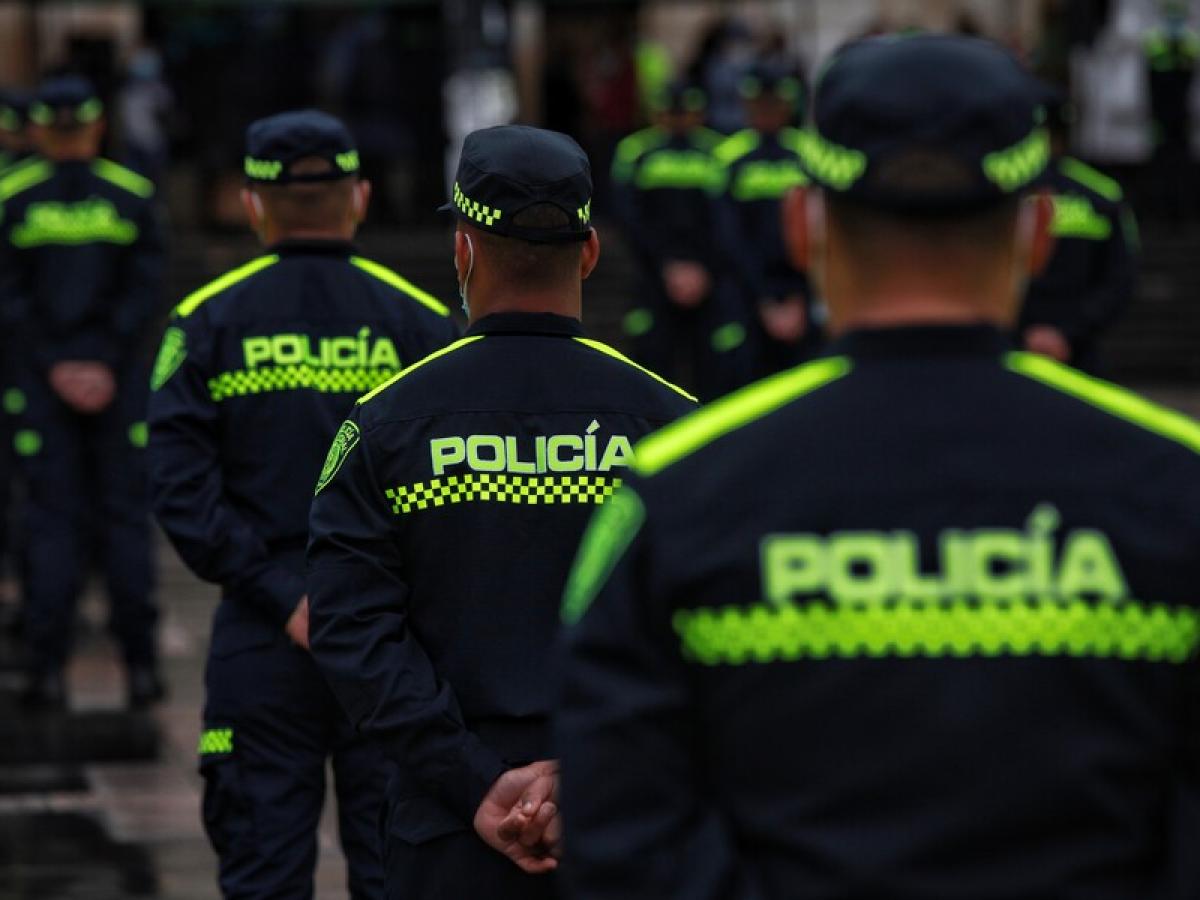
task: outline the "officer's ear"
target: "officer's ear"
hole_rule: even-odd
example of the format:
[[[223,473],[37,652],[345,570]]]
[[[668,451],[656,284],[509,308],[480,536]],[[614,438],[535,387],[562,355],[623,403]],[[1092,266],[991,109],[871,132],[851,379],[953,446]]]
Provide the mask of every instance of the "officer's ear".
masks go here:
[[[249,188],[242,188],[240,196],[251,230],[258,234],[261,230],[264,218],[264,212],[261,199],[256,192]]]
[[[816,216],[810,217],[810,206],[818,201],[819,197],[809,187],[795,187],[784,195],[781,212],[784,243],[791,265],[801,271],[808,271],[812,262],[814,240],[817,236],[814,231],[824,223],[816,221]]]
[[[580,269],[581,279],[586,280],[594,270],[600,258],[600,243],[596,229],[591,228],[588,236],[583,244],[581,252]]]
[[[354,184],[352,198],[354,218],[356,224],[361,224],[365,219],[371,195],[371,183],[365,179],[360,179]]]
[[[1047,265],[1053,253],[1055,241],[1052,230],[1054,211],[1053,201],[1049,191],[1041,190],[1028,197],[1024,202],[1021,215],[1028,217],[1028,224],[1021,227],[1029,229],[1028,262],[1029,276],[1034,277],[1040,275]]]

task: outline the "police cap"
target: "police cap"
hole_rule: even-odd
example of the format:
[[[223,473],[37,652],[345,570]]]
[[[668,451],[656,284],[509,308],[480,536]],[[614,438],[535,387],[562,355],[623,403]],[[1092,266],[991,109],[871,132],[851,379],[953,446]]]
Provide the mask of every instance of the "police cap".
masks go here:
[[[792,68],[782,64],[759,60],[750,66],[739,82],[739,91],[744,99],[751,100],[766,96],[773,96],[797,106],[803,102],[804,86],[799,74]]]
[[[984,207],[1017,194],[1039,181],[1049,161],[1049,139],[1032,79],[1011,54],[997,44],[977,38],[920,34],[871,38],[851,43],[832,56],[816,87],[811,124],[799,141],[800,160],[809,177],[824,189],[869,206],[910,214],[954,213]]]
[[[656,110],[660,111],[680,113],[691,113],[702,112],[707,108],[708,102],[707,94],[701,86],[690,79],[678,78],[667,83],[653,98],[653,104]]]
[[[465,139],[457,171],[451,200],[440,208],[477,228],[503,236],[539,243],[560,243],[586,239],[590,233],[591,202],[593,186],[589,161],[583,150],[571,137],[557,132],[521,125],[503,125],[472,132]],[[554,206],[566,214],[560,227],[536,227],[520,222],[522,212],[530,207],[545,204]]]
[[[104,106],[92,83],[86,78],[76,75],[63,75],[47,79],[40,85],[28,110],[28,119],[38,125],[50,127],[68,128],[95,122],[103,116]]]
[[[349,131],[339,119],[320,111],[310,109],[280,113],[254,122],[247,129],[244,169],[247,180],[257,183],[278,184],[332,180],[358,175],[360,166],[358,153]],[[327,171],[299,174],[291,172],[292,165],[299,160],[314,157],[328,161],[329,167]]]

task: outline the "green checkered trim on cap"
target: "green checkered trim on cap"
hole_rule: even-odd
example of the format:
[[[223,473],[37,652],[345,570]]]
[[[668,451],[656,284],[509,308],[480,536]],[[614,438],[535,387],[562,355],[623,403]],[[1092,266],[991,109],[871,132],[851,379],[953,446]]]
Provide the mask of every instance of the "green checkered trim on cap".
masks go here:
[[[580,223],[587,226],[590,222],[591,216],[591,199],[582,207],[577,209],[577,213]]]
[[[273,181],[278,179],[283,170],[283,164],[275,160],[262,160],[248,156],[244,157],[244,172],[251,179],[263,181]]]
[[[1193,659],[1200,640],[1200,614],[1194,609],[1132,603],[1122,606],[1074,601],[1029,601],[991,605],[963,602],[837,607],[821,604],[708,608],[677,611],[672,620],[686,657],[706,665],[740,665],[804,659],[922,657],[1078,657],[1180,663]]]
[[[808,173],[818,182],[839,191],[846,191],[863,176],[867,165],[867,157],[862,151],[842,146],[828,140],[812,128],[798,132],[794,139],[794,149]]]
[[[233,752],[233,728],[215,728],[204,730],[201,734],[198,745],[198,754],[202,756],[220,754],[228,754]]]
[[[1025,138],[1010,147],[991,153],[984,157],[982,165],[985,176],[1004,191],[1010,193],[1025,187],[1041,174],[1048,164],[1050,157],[1050,140],[1048,131],[1040,126],[1029,133]]]
[[[234,397],[290,390],[309,389],[324,393],[346,393],[361,394],[371,390],[396,374],[397,370],[392,368],[325,368],[306,365],[295,365],[223,372],[207,382],[213,402],[218,402]]]
[[[392,505],[392,511],[397,515],[460,503],[488,501],[533,505],[574,504],[603,504],[621,484],[620,478],[587,475],[571,476],[526,476],[506,474],[469,473],[462,475],[454,475],[385,490],[385,494]]]
[[[501,210],[493,208],[470,199],[461,191],[460,184],[456,182],[453,189],[453,201],[455,205],[464,215],[481,224],[488,226],[492,226],[500,219],[502,214]]]

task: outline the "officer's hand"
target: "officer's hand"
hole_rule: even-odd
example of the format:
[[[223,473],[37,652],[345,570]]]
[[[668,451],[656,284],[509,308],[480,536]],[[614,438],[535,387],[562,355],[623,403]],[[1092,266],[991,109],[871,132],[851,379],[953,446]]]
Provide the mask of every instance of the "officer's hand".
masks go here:
[[[68,406],[80,413],[93,414],[101,412],[111,404],[116,392],[115,378],[111,369],[100,362],[71,360],[57,363],[50,369],[49,379],[52,389]]]
[[[1061,362],[1066,362],[1071,356],[1071,346],[1061,331],[1052,326],[1044,325],[1035,325],[1026,329],[1023,336],[1025,348],[1034,353],[1046,356]]]
[[[306,650],[310,650],[309,639],[309,607],[307,594],[300,601],[288,620],[285,627],[286,632],[294,643]]]
[[[772,339],[785,343],[796,343],[805,335],[808,323],[803,297],[790,296],[779,302],[759,304],[759,313],[765,330]]]
[[[708,294],[710,286],[710,277],[705,268],[698,263],[689,261],[670,261],[664,266],[662,272],[664,285],[670,300],[680,307],[689,308],[699,305]]]
[[[553,800],[556,793],[558,765],[556,761],[539,761],[523,767],[507,771],[497,779],[481,802],[474,818],[474,830],[486,844],[506,856],[528,874],[541,874],[554,870],[558,864],[554,854],[560,834],[559,826],[550,827],[557,817],[557,805]],[[501,834],[501,827],[519,804],[523,823],[518,827],[511,821]]]

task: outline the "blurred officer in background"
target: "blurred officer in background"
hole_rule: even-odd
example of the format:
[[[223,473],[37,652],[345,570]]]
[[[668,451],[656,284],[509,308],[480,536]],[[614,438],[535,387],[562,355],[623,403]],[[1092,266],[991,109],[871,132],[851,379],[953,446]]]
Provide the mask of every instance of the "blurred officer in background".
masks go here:
[[[612,169],[613,208],[639,269],[635,305],[625,315],[622,326],[636,360],[677,380],[695,384],[702,397],[714,396],[731,388],[749,368],[745,355],[745,329],[735,299],[715,293],[716,234],[711,215],[711,200],[723,184],[721,170],[712,154],[723,136],[704,126],[706,96],[701,89],[683,80],[671,83],[660,102],[655,125],[624,138],[617,146]]]
[[[43,83],[29,109],[31,139],[39,154],[0,176],[0,305],[21,408],[14,444],[26,481],[25,627],[32,665],[25,700],[32,707],[60,707],[65,702],[62,670],[69,653],[77,597],[82,589],[93,540],[98,544],[112,608],[111,627],[120,642],[129,676],[129,699],[134,706],[156,701],[163,692],[157,669],[152,551],[144,472],[146,373],[143,344],[159,302],[164,258],[163,239],[153,200],[153,187],[146,179],[97,155],[104,130],[104,106],[91,85],[80,77],[62,76]]]
[[[1062,92],[1047,85],[1041,88],[1051,140],[1051,162],[1044,181],[1052,193],[1054,209],[1051,231],[1056,243],[1046,269],[1030,281],[1019,320],[1019,339],[1024,348],[1096,374],[1102,367],[1096,343],[1125,310],[1133,298],[1136,276],[1137,224],[1117,182],[1066,153],[1071,110]]]
[[[555,764],[550,761],[548,657],[558,629],[557,599],[590,509],[610,497],[628,469],[633,441],[691,409],[693,398],[585,334],[580,324],[582,283],[598,261],[599,243],[589,222],[592,182],[588,159],[574,141],[562,134],[518,125],[473,132],[465,141],[449,210],[458,217],[453,256],[471,325],[464,338],[361,399],[331,447],[313,504],[308,577],[313,655],[358,729],[378,739],[396,765],[388,792],[385,845],[388,898],[534,898],[556,896],[555,877],[531,877],[552,870],[556,825],[552,803],[542,807],[528,847],[498,829],[526,787],[553,789]]]
[[[804,85],[796,72],[781,65],[759,62],[743,78],[741,88],[750,127],[729,137],[713,152],[724,171],[724,187],[715,211],[721,238],[717,243],[745,319],[754,351],[754,377],[760,377],[791,366],[815,350],[821,333],[814,320],[808,280],[788,260],[781,233],[781,199],[789,189],[807,184],[797,152],[799,130],[792,126],[804,107]]]
[[[565,596],[569,665],[560,725],[567,872],[579,898],[943,898],[1137,900],[1200,896],[1200,721],[1195,714],[1200,608],[1200,425],[1116,387],[1006,344],[1026,272],[1048,252],[1049,202],[1022,199],[1050,157],[1024,70],[1004,49],[978,39],[934,35],[864,40],[837,53],[817,86],[814,127],[800,145],[807,172],[818,187],[785,200],[785,235],[820,283],[836,340],[827,357],[763,381],[667,428],[638,445],[634,477],[597,515],[585,538]]]
[[[352,239],[366,212],[371,186],[360,178],[356,147],[342,122],[313,110],[278,114],[251,124],[246,140],[246,213],[268,252],[186,297],[171,317],[152,376],[150,439],[153,500],[158,519],[185,562],[199,577],[222,586],[208,661],[200,769],[205,781],[204,822],[220,861],[220,885],[226,897],[311,897],[327,759],[333,758],[341,839],[348,859],[350,893],[357,899],[383,896],[377,820],[383,791],[382,758],[348,723],[309,655],[303,558],[312,488],[329,442],[357,396],[458,337],[446,307],[396,274],[356,254]]]
[[[1200,34],[1190,23],[1189,4],[1180,0],[1164,0],[1160,4],[1159,23],[1144,35],[1143,45],[1149,94],[1152,136],[1154,151],[1152,162],[1156,189],[1154,199],[1159,213],[1177,222],[1194,216],[1196,200],[1195,164],[1191,151],[1192,116],[1190,100],[1197,63],[1200,58]]]
[[[0,173],[27,157],[30,151],[26,126],[28,98],[23,92],[16,89],[0,89]]]

